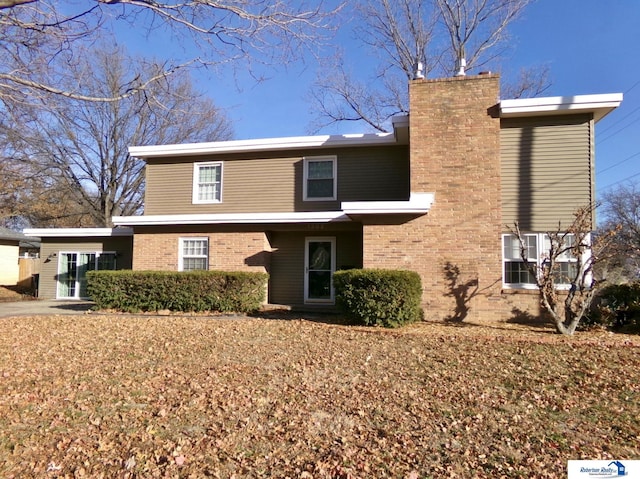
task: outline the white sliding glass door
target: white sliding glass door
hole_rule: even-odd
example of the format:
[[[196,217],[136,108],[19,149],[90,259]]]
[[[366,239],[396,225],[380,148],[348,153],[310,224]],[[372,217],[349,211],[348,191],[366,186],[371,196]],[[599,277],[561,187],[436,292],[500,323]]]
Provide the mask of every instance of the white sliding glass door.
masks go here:
[[[87,297],[86,288],[86,273],[97,269],[102,270],[112,270],[116,269],[116,255],[112,252],[92,252],[88,253],[78,252],[59,252],[57,283],[57,299],[79,299]]]

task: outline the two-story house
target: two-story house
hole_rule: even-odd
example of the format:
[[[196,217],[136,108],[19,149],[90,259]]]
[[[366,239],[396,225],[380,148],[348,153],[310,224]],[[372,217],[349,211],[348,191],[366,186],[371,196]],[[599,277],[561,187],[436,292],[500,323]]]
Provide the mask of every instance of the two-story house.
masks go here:
[[[146,162],[146,187],[144,215],[112,218],[116,228],[104,230],[29,230],[43,239],[40,295],[47,297],[82,297],[82,273],[88,269],[124,267],[136,270],[182,270],[205,269],[265,271],[269,273],[268,302],[307,308],[333,307],[332,272],[346,268],[392,268],[416,270],[422,277],[424,311],[428,318],[462,317],[505,319],[515,311],[538,313],[538,300],[514,247],[508,228],[516,220],[527,233],[533,257],[542,257],[545,232],[569,223],[576,208],[594,201],[594,124],[621,103],[621,94],[506,100],[499,100],[499,76],[485,75],[410,82],[410,115],[394,118],[392,133],[298,137],[204,143],[130,147],[130,154]]]

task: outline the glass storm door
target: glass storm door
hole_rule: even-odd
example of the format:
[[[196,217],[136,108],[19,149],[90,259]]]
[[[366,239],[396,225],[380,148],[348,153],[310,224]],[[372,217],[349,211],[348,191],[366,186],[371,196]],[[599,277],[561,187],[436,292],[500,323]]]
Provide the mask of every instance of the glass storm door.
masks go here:
[[[305,302],[314,303],[334,303],[334,294],[332,282],[332,276],[335,269],[335,238],[331,237],[321,237],[319,238],[306,238],[305,245]]]

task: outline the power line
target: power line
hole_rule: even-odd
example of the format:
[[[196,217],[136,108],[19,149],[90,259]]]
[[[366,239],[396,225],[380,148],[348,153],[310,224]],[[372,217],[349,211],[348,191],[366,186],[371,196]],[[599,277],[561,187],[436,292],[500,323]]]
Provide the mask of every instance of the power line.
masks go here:
[[[616,185],[624,182],[636,177],[640,176],[640,172],[633,175],[623,179],[610,184],[604,187],[598,189],[600,192],[608,189]]]
[[[624,92],[625,95],[635,88],[637,86],[640,84],[640,80],[638,80],[635,84]]]
[[[633,114],[639,110],[640,110],[640,106],[639,106],[619,120],[614,123],[598,133],[602,134],[609,130],[620,123]]]
[[[639,110],[640,110],[640,106],[639,106],[619,120],[609,126],[603,130],[599,132],[600,135],[610,130],[628,118]],[[601,143],[616,135],[633,124],[640,120],[640,117],[627,125],[621,128],[615,132],[598,141],[598,143]],[[638,80],[629,88],[622,95],[625,96],[640,84],[640,80]]]
[[[638,152],[634,154],[610,166],[602,170],[596,171],[596,174],[604,173],[605,172],[629,160],[639,155],[640,155],[640,152]]]
[[[624,130],[635,123],[639,121],[640,121],[640,117],[625,126],[614,132],[608,136],[600,140],[598,140],[599,145],[600,144],[606,141]]]

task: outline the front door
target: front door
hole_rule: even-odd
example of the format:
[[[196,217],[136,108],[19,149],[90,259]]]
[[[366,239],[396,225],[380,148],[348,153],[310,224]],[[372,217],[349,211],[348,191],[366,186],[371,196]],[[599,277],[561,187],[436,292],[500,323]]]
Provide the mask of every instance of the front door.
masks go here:
[[[335,237],[310,237],[305,239],[305,303],[323,303],[334,304],[334,293],[332,281],[332,277],[335,270]]]

